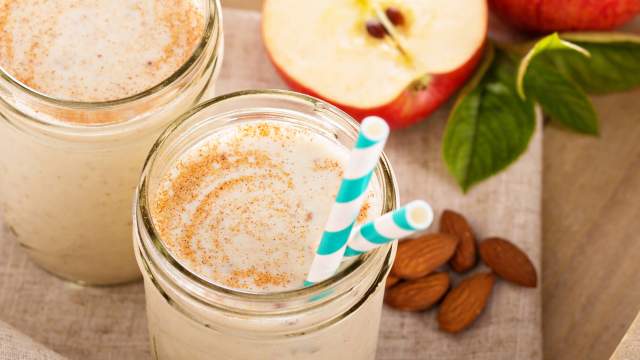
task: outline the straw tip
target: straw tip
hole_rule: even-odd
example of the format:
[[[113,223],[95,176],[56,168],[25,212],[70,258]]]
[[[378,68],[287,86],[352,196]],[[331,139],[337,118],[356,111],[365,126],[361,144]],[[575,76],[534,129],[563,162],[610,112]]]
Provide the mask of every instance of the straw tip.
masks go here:
[[[376,116],[369,116],[363,119],[361,126],[362,133],[368,138],[374,141],[379,141],[386,138],[389,134],[390,130],[389,126],[385,120],[380,117]]]
[[[418,230],[423,230],[429,227],[433,221],[434,217],[433,211],[431,207],[426,201],[422,200],[415,200],[406,205],[407,220],[411,226]]]

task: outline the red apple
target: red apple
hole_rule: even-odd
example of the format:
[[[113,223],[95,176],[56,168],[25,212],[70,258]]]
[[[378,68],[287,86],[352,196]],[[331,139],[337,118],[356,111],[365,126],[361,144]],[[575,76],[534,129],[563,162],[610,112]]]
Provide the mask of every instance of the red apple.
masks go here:
[[[485,0],[458,0],[436,1],[416,0],[394,1],[360,0],[264,0],[262,32],[267,51],[277,70],[291,88],[323,99],[341,108],[357,119],[370,115],[382,116],[395,128],[406,127],[429,115],[451,96],[469,77],[481,58],[486,37],[488,12]]]
[[[518,28],[535,32],[569,31],[574,30],[608,30],[619,26],[631,19],[640,12],[640,0],[489,0],[491,9],[502,19]]]

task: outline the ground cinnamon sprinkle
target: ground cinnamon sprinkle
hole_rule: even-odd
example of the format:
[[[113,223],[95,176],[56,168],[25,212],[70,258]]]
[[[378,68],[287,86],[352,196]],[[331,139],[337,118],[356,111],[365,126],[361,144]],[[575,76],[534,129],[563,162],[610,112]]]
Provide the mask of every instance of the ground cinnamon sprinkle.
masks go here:
[[[53,97],[79,101],[105,101],[123,98],[142,92],[167,78],[185,63],[199,43],[205,28],[205,15],[189,0],[153,1],[150,7],[138,0],[117,1],[101,0],[90,2],[82,0],[52,1],[39,2],[16,0],[0,0],[0,67],[26,86]],[[106,115],[88,119],[80,118],[78,122],[106,122],[120,119],[105,119]],[[82,31],[74,31],[74,27],[82,27]],[[65,121],[77,121],[73,116]]]
[[[12,33],[6,30],[6,25],[11,8],[13,2],[6,1],[0,5],[0,59],[3,56],[9,59],[12,59],[14,55],[13,52],[13,38]],[[0,61],[0,65],[2,64]]]
[[[298,164],[291,163],[293,158],[300,159],[299,155],[292,154],[291,143],[301,144],[301,136],[307,136],[297,128],[282,127],[264,122],[256,122],[240,126],[225,134],[203,143],[178,162],[162,181],[163,185],[151,198],[153,219],[162,239],[179,260],[187,262],[189,268],[216,283],[235,289],[259,289],[288,288],[302,282],[299,272],[292,272],[292,268],[307,268],[314,252],[314,245],[309,243],[311,228],[320,235],[324,224],[322,218],[328,209],[309,207],[307,191],[311,189],[328,197],[337,188],[342,170],[340,162],[332,158],[323,158],[322,153],[302,157],[307,174],[301,177]],[[369,199],[364,205],[359,216],[360,221],[366,219],[373,208]],[[301,152],[308,146],[306,142],[293,148]],[[332,201],[321,200],[329,206]]]
[[[356,220],[357,223],[361,223],[365,221],[369,216],[369,211],[371,207],[369,200],[365,200],[364,204],[363,204],[357,217]]]
[[[287,285],[290,281],[290,275],[285,273],[273,273],[266,271],[259,271],[254,267],[249,267],[251,268],[240,270],[233,270],[230,275],[223,279],[223,283],[236,287],[247,288],[247,282],[252,281],[254,285],[260,288],[264,288],[269,285],[282,286]]]
[[[204,26],[204,19],[201,13],[188,1],[173,1],[173,6],[169,5],[165,2],[158,2],[154,4],[155,10],[159,17],[164,23],[170,34],[170,41],[164,48],[161,58],[153,62],[152,66],[157,69],[160,63],[177,60],[177,62],[181,64],[185,62],[191,54],[191,51],[183,51],[186,49],[193,49],[201,36]],[[181,54],[176,54],[176,50],[180,50]],[[189,44],[185,49],[183,44]]]
[[[231,264],[233,260],[219,241],[225,241],[228,245],[233,243],[232,239],[212,238],[207,246],[201,243],[200,229],[207,223],[208,234],[220,234],[219,228],[224,219],[211,213],[215,203],[219,206],[224,203],[226,194],[242,189],[252,192],[269,194],[275,184],[281,184],[290,189],[294,186],[289,174],[264,151],[242,148],[241,142],[234,139],[224,148],[214,143],[209,143],[199,148],[194,158],[180,162],[176,165],[177,173],[166,182],[170,185],[158,192],[152,210],[155,225],[163,238],[170,239],[164,242],[178,252],[181,259],[186,260],[198,267],[219,264]],[[269,241],[258,230],[271,227],[269,222],[255,217],[252,210],[259,206],[266,206],[274,216],[286,218],[291,217],[291,208],[279,202],[277,196],[269,203],[263,198],[247,201],[233,209],[223,206],[224,211],[229,211],[240,218],[236,224],[225,229],[232,236],[250,236],[258,241]],[[246,289],[248,281],[257,287],[276,286],[285,286],[291,279],[285,272],[260,270],[253,267],[243,270],[234,270],[229,274],[218,272],[209,274],[213,279],[228,286]],[[270,136],[284,144],[288,135],[282,132],[276,127],[262,125],[241,127],[242,139]],[[200,188],[210,180],[239,169],[253,169],[262,175],[243,175],[231,178],[218,184],[201,197]],[[199,204],[191,210],[189,222],[185,222],[183,215],[192,203],[197,200]],[[307,227],[292,227],[291,232],[303,237]],[[272,265],[276,269],[282,266],[276,259]],[[262,250],[268,255],[273,254],[269,248]],[[301,206],[297,203],[295,211]]]
[[[343,175],[343,170],[341,165],[338,161],[331,159],[318,159],[314,161],[313,167],[314,171],[329,171],[336,172],[341,178]]]

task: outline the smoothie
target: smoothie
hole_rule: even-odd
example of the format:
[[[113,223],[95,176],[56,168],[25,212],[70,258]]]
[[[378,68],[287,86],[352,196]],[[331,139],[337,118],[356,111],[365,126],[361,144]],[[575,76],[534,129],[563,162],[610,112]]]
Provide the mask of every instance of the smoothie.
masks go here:
[[[76,0],[46,1],[0,0],[0,59],[0,68],[26,86],[50,97],[72,101],[95,102],[121,99],[137,94],[158,84],[176,71],[190,57],[202,36],[205,20],[203,13],[192,0],[163,1],[159,0]]]
[[[152,206],[153,219],[162,239],[175,258],[204,279],[232,289],[256,292],[272,292],[300,288],[308,271],[330,210],[336,195],[348,156],[348,149],[306,129],[277,123],[257,121],[220,131],[188,151],[167,174]],[[358,218],[360,223],[381,213],[381,201],[378,188],[368,193]]]
[[[385,278],[392,259],[391,244],[344,264],[335,277],[312,287],[302,287],[340,183],[356,131],[352,122],[325,103],[315,103],[309,98],[287,92],[255,91],[248,95],[234,94],[201,105],[184,121],[164,135],[154,149],[145,168],[134,207],[134,239],[139,265],[143,271],[152,352],[156,359],[210,359],[213,353],[219,359],[373,359],[375,355]],[[359,224],[392,209],[397,200],[392,176],[384,164],[378,166],[357,219]],[[310,103],[312,117],[287,111],[287,106],[301,106],[297,96]],[[284,109],[266,107],[273,104]]]
[[[146,153],[163,127],[197,102],[219,65],[222,44],[218,0],[177,0],[169,2],[157,0],[78,0],[38,1],[0,0],[0,203],[5,223],[37,264],[58,276],[85,284],[112,284],[135,280],[139,274],[130,245],[131,228],[130,202]]]

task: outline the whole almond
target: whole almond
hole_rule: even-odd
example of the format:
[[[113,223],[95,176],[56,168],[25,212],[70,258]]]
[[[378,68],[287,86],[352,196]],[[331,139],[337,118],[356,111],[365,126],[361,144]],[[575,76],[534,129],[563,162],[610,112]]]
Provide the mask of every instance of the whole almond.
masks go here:
[[[398,283],[401,279],[397,277],[392,274],[389,274],[386,280],[385,285],[385,289],[387,289],[393,286]]]
[[[416,279],[427,275],[445,263],[450,259],[454,252],[458,242],[457,238],[447,234],[437,233],[433,234],[428,234],[421,237],[400,242],[398,248],[394,264],[391,270],[392,274],[398,277],[406,279]]]
[[[440,232],[450,234],[458,238],[459,242],[455,252],[452,258],[449,262],[450,267],[458,273],[467,271],[474,267],[477,261],[476,248],[476,239],[468,222],[464,216],[452,210],[445,210],[442,214],[440,220]]]
[[[495,276],[491,273],[480,273],[471,276],[465,279],[455,288],[450,291],[443,301],[440,307],[438,317],[439,328],[444,331],[452,333],[456,333],[465,329],[473,323],[483,311],[490,295],[495,281]]]
[[[498,237],[493,237],[482,241],[479,247],[480,255],[482,259],[497,275],[506,280],[526,287],[537,287],[537,276],[536,271],[529,257],[518,247],[509,241]]]
[[[429,308],[444,296],[448,289],[450,284],[449,275],[443,272],[438,272],[419,279],[406,281],[386,291],[384,300],[386,304],[398,310],[411,311],[421,311]]]

